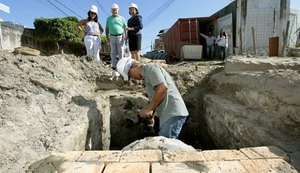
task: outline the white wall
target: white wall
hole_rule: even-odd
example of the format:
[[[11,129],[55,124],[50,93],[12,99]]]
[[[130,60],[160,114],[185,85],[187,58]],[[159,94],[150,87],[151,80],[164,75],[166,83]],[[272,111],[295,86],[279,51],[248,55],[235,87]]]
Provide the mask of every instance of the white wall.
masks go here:
[[[237,34],[236,41],[237,45],[240,45],[240,36],[239,31],[241,28],[242,38],[242,43],[243,53],[253,54],[253,48],[252,27],[254,27],[255,32],[255,36],[256,50],[257,55],[269,55],[269,38],[273,36],[279,36],[279,54],[281,54],[282,45],[283,41],[283,31],[285,31],[286,26],[289,16],[289,8],[290,0],[287,0],[287,6],[283,13],[282,18],[280,18],[280,0],[247,0],[247,7],[246,18],[243,17],[242,0],[237,0],[237,23],[236,27]],[[275,11],[275,23],[274,20],[274,9]]]
[[[290,14],[290,27],[288,39],[288,46],[291,47],[295,47],[297,39],[299,33],[296,33],[296,31],[300,26],[300,12],[299,10],[291,9]]]
[[[1,25],[1,36],[0,34],[1,40],[0,39],[1,49],[5,49],[14,50],[16,48],[21,46],[21,38],[24,31],[24,28],[13,27]]]

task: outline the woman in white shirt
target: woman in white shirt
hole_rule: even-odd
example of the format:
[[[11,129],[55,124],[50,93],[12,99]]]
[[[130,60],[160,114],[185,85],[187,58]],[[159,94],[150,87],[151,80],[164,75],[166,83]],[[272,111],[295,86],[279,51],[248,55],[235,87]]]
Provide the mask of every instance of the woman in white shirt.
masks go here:
[[[220,29],[220,32],[217,39],[217,45],[219,46],[220,50],[220,55],[222,60],[223,60],[227,57],[226,56],[228,45],[228,36],[224,29],[222,29],[224,28]]]
[[[96,58],[96,60],[100,61],[100,54],[99,56],[101,45],[101,33],[103,32],[103,28],[101,26],[98,22],[98,15],[97,17],[98,10],[96,6],[94,5],[92,5],[90,10],[88,12],[88,18],[80,21],[81,22],[78,22],[76,26],[79,30],[80,31],[85,33],[84,41],[87,53],[87,56],[90,56]],[[81,27],[84,26],[84,28]]]

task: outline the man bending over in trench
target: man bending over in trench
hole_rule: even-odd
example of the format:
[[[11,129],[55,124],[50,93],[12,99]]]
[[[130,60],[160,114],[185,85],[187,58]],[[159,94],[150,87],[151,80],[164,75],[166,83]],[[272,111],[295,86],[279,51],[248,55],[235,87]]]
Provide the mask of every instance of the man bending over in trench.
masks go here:
[[[157,116],[159,117],[159,121],[160,127],[159,132],[159,136],[163,136],[169,138],[178,138],[183,125],[185,122],[188,115],[188,112],[185,104],[174,82],[171,77],[162,67],[157,64],[150,63],[148,64],[142,64],[130,58],[123,57],[117,64],[117,68],[118,72],[122,75],[125,82],[131,78],[137,80],[143,80],[147,95],[150,101],[139,113],[140,116],[144,118],[154,119],[154,112],[157,112]]]

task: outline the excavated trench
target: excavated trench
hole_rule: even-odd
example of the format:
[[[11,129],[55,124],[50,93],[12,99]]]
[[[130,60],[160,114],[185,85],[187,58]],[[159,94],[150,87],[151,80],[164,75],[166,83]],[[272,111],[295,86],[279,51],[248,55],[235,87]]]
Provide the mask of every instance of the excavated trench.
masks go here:
[[[143,138],[147,136],[153,135],[145,128],[143,123],[138,121],[137,114],[137,110],[141,108],[148,101],[145,99],[143,100],[140,98],[137,99],[133,97],[123,96],[125,97],[115,97],[110,99],[111,107],[110,129],[111,133],[110,149],[113,150],[115,149],[118,150],[135,141]],[[202,117],[202,108],[200,108],[194,103],[188,100],[186,100],[187,106],[191,114],[185,125],[179,138],[181,140],[187,144],[192,146],[198,149],[209,148],[211,149],[215,147],[210,140],[206,129],[205,128],[206,126]]]
[[[115,150],[120,150],[127,145],[137,140],[139,140],[147,136],[153,135],[146,130],[144,124],[138,121],[138,112],[148,101],[146,97],[141,93],[131,94],[134,92],[126,92],[116,95],[108,96],[107,100],[102,100],[102,102],[106,102],[107,108],[97,111],[93,109],[89,112],[93,112],[98,115],[89,116],[90,126],[87,135],[86,150],[100,150],[104,149]],[[189,91],[187,95],[182,95],[190,114],[185,124],[179,137],[180,140],[187,144],[192,146],[197,149],[215,149],[215,146],[211,140],[207,131],[207,126],[204,119],[204,113],[205,111],[202,105],[203,95],[200,93],[207,93],[203,91],[207,89],[207,84],[201,84],[206,86],[196,86]],[[91,122],[99,122],[96,124]],[[101,136],[100,139],[96,136]],[[94,104],[92,108],[96,107]]]

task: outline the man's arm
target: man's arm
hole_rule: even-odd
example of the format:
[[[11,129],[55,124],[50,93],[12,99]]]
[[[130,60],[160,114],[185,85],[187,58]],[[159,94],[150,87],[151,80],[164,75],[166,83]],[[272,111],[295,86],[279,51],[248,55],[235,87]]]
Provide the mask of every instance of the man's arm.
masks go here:
[[[155,93],[152,100],[150,101],[149,106],[152,110],[154,110],[158,107],[165,97],[167,93],[168,87],[166,83],[162,83],[156,86],[155,87]]]
[[[200,33],[200,35],[206,39],[207,39],[207,36],[204,34]]]
[[[127,24],[124,17],[122,17],[123,23],[123,27],[126,40],[128,37],[128,29]]]
[[[105,30],[106,35],[107,43],[110,41],[109,36],[109,29],[107,24]]]
[[[167,94],[168,87],[166,83],[161,83],[156,86],[155,87],[155,93],[152,99],[149,104],[142,109],[139,114],[143,117],[152,117],[155,110],[160,104],[166,96]]]

